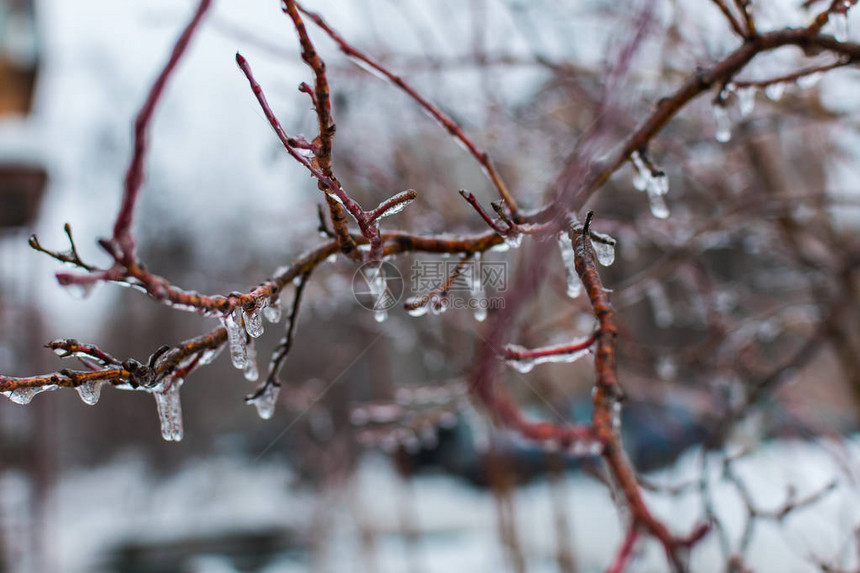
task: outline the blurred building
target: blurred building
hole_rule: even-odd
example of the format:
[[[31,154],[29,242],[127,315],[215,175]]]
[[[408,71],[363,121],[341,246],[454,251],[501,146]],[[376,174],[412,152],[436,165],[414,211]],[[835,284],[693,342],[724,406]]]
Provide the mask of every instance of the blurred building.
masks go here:
[[[39,347],[40,320],[33,293],[32,282],[35,278],[35,263],[27,246],[27,237],[33,230],[48,177],[45,167],[36,157],[28,157],[24,147],[13,138],[0,149],[0,372],[15,375],[38,366],[34,349]],[[31,409],[20,408],[4,400],[0,407],[0,548],[0,570],[44,570],[44,564],[37,559],[41,509],[38,501],[46,491],[51,473],[46,453],[50,434],[50,404],[46,402]],[[18,131],[9,127],[27,125],[33,104],[39,69],[39,45],[33,0],[0,0],[0,130]]]

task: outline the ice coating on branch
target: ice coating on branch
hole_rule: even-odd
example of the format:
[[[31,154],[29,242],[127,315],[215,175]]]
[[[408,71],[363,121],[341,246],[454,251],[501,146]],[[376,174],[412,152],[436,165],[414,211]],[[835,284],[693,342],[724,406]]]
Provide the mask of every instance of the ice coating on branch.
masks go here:
[[[392,205],[376,217],[377,220],[386,217],[394,215],[400,212],[418,197],[413,190],[407,190],[395,195],[385,202],[391,201],[395,203]]]
[[[797,86],[802,89],[808,89],[813,87],[820,81],[822,74],[819,72],[814,72],[809,74],[798,77],[796,81]]]
[[[592,232],[592,241],[591,241],[594,252],[599,263],[604,266],[609,266],[613,264],[615,259],[615,250],[616,240],[608,235]]]
[[[751,87],[739,88],[736,92],[738,98],[739,108],[741,117],[747,117],[753,113],[755,106],[756,88],[749,86]]]
[[[221,321],[227,332],[230,351],[231,361],[234,367],[238,369],[244,369],[247,361],[246,336],[241,324],[241,310],[237,309],[235,311],[222,317]]]
[[[257,362],[257,354],[253,338],[252,340],[251,338],[246,345],[246,361],[243,370],[243,374],[246,380],[253,382],[257,381],[259,377],[259,372]]]
[[[724,143],[729,142],[731,138],[731,121],[724,105],[720,104],[714,104],[712,108],[714,119],[716,126],[714,138],[719,142]]]
[[[591,337],[583,337],[563,344],[532,349],[528,349],[518,345],[509,345],[505,348],[507,353],[526,355],[519,358],[506,359],[506,363],[521,373],[528,373],[537,365],[547,363],[572,363],[582,358],[590,352],[591,346],[573,351],[568,351],[567,349],[587,343]]]
[[[263,315],[265,319],[271,323],[276,323],[280,322],[282,315],[282,308],[279,296],[276,297],[271,300],[269,304],[263,308]]]
[[[100,397],[101,387],[108,381],[102,380],[91,380],[93,381],[88,381],[76,387],[76,390],[84,403],[90,405],[96,405]]]
[[[225,345],[222,344],[215,348],[207,350],[202,352],[198,364],[201,366],[206,365],[211,363],[220,355],[223,350]]]
[[[274,413],[277,400],[280,390],[280,386],[273,383],[267,383],[260,395],[246,401],[255,407],[260,418],[266,420],[271,419]]]
[[[767,97],[772,101],[778,101],[782,98],[785,88],[785,84],[782,82],[776,82],[767,85],[764,90]]]
[[[481,265],[481,253],[477,251],[474,255],[470,291],[474,307],[473,312],[475,320],[482,322],[487,318],[487,299],[485,287],[482,280]]]
[[[167,441],[181,441],[184,433],[182,417],[182,413],[179,390],[183,381],[181,378],[173,381],[167,389],[153,392],[155,398],[161,429],[163,439]]]
[[[833,27],[833,35],[838,41],[843,42],[848,40],[849,30],[847,12],[831,12],[829,16],[829,21]]]
[[[571,240],[567,232],[564,231],[558,234],[558,241],[559,247],[565,268],[567,284],[567,295],[574,299],[580,296],[582,289],[582,284],[575,268],[575,258]]]
[[[245,329],[246,331],[251,337],[256,338],[260,337],[264,333],[264,328],[262,316],[262,312],[268,305],[268,300],[261,300],[255,308],[250,311],[244,311],[243,314]]]

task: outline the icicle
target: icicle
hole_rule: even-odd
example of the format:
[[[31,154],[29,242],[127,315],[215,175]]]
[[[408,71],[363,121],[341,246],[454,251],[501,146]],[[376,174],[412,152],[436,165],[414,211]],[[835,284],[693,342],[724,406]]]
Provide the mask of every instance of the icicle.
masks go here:
[[[282,310],[280,298],[276,297],[271,300],[269,304],[263,308],[263,315],[265,319],[271,323],[276,323],[280,322],[282,315]]]
[[[756,89],[750,86],[750,87],[741,88],[736,92],[737,94],[739,105],[739,109],[741,117],[747,117],[753,113],[755,107]]]
[[[268,305],[268,300],[262,300],[250,311],[245,311],[243,315],[246,332],[253,338],[258,338],[264,333],[264,327],[262,317],[262,312]]]
[[[506,360],[506,363],[522,373],[526,373],[530,371],[537,365],[547,363],[571,363],[576,361],[588,354],[590,352],[591,346],[571,352],[565,352],[564,349],[571,346],[580,345],[588,341],[590,337],[577,339],[564,344],[533,349],[527,349],[518,345],[508,345],[506,349],[508,353],[527,354],[529,355],[523,358]]]
[[[809,74],[798,77],[796,81],[797,86],[802,89],[808,89],[814,87],[818,83],[822,76],[820,72],[814,72]]]
[[[181,441],[184,433],[183,427],[182,414],[179,390],[183,380],[177,378],[167,390],[153,392],[155,399],[161,427],[162,438],[167,441]]]
[[[407,206],[417,198],[417,194],[412,190],[407,190],[395,195],[386,201],[397,200],[394,205],[385,210],[376,218],[377,220],[394,215],[402,211]],[[412,198],[402,198],[405,197],[409,197],[411,194]]]
[[[84,383],[76,387],[76,389],[81,399],[85,404],[92,405],[96,405],[100,397],[101,387],[108,381],[102,380],[93,380]]]
[[[246,361],[243,369],[243,373],[246,380],[253,382],[257,381],[259,377],[259,373],[257,363],[257,354],[253,338],[252,340],[251,338],[246,345]]]
[[[841,42],[847,41],[849,32],[847,12],[831,12],[829,16],[829,22],[833,25],[834,37]]]
[[[718,142],[723,143],[730,141],[731,137],[731,123],[727,111],[723,105],[719,104],[714,104],[712,109],[716,125],[715,138]]]
[[[232,313],[226,315],[221,318],[223,324],[227,331],[231,360],[234,367],[238,369],[244,369],[247,361],[246,338],[240,322],[241,320],[241,310],[237,309]]]
[[[558,239],[559,247],[565,268],[567,284],[567,295],[574,299],[580,296],[582,289],[582,284],[575,268],[575,258],[571,240],[567,232],[564,231],[559,234]]]
[[[592,232],[593,236],[602,240],[596,240],[592,237],[592,247],[599,263],[604,266],[609,266],[613,264],[615,259],[615,250],[616,240],[610,236]]]
[[[670,214],[669,210],[662,195],[650,191],[650,186],[648,195],[650,211],[655,218],[664,219],[668,218]]]
[[[639,152],[633,152],[630,156],[631,161],[634,165],[637,171],[636,175],[634,176],[633,183],[634,188],[640,191],[644,191],[648,186],[652,178],[651,172],[645,164],[640,155]]]
[[[274,413],[278,395],[281,387],[273,383],[266,383],[263,392],[258,396],[247,401],[256,408],[259,417],[265,420],[271,419]]]
[[[785,84],[782,82],[775,82],[765,86],[765,94],[770,100],[775,102],[780,100],[782,98],[785,88]]]
[[[366,275],[367,282],[374,300],[374,317],[377,322],[382,322],[386,320],[387,316],[387,310],[391,305],[391,295],[387,287],[384,269],[381,262],[379,265],[370,270],[369,276]]]
[[[481,269],[481,252],[476,252],[473,257],[472,276],[472,280],[470,288],[472,300],[474,318],[479,322],[483,322],[487,316],[487,302],[486,291],[482,280]]]

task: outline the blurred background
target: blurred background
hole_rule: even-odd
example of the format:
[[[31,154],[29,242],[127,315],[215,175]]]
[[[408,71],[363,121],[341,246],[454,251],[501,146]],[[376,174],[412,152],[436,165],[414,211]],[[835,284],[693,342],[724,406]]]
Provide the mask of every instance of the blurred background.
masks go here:
[[[312,275],[274,419],[263,421],[242,399],[255,389],[224,358],[190,376],[182,390],[185,437],[179,444],[162,441],[152,398],[106,388],[98,405],[88,406],[72,391],[45,392],[26,407],[0,400],[0,572],[17,572],[603,571],[621,543],[623,518],[599,462],[536,448],[492,426],[465,398],[465,383],[486,326],[462,309],[414,318],[397,306],[382,323],[355,302],[351,289],[356,266],[340,258]],[[846,67],[767,91],[728,90],[731,141],[716,142],[712,95],[693,102],[653,141],[649,158],[669,175],[668,219],[655,218],[626,166],[591,200],[596,229],[618,239],[616,262],[602,271],[621,322],[619,375],[627,391],[623,438],[657,513],[681,533],[708,516],[719,525],[692,554],[695,571],[857,569],[859,519],[857,415],[860,398],[858,73]],[[21,377],[69,367],[42,346],[53,339],[74,338],[143,361],[162,344],[173,344],[216,327],[216,320],[161,306],[136,291],[107,285],[78,300],[53,280],[60,265],[27,247],[32,232],[50,249],[68,248],[62,225],[70,222],[81,256],[93,264],[107,264],[95,240],[111,234],[130,151],[132,120],[192,10],[194,2],[107,0],[0,0],[0,373]],[[697,67],[707,67],[738,45],[716,6],[703,0],[636,3],[496,0],[327,0],[312,4],[352,43],[409,80],[488,150],[523,208],[539,208],[567,165],[604,157]],[[315,136],[315,116],[297,84],[312,78],[299,56],[296,34],[277,2],[218,0],[169,83],[152,125],[145,183],[134,229],[143,262],[174,284],[214,295],[248,290],[320,240],[315,209],[322,199],[312,180],[281,149],[234,61],[237,49],[248,59],[288,133]],[[420,193],[414,204],[382,225],[424,234],[481,232],[484,225],[456,191],[470,189],[485,206],[497,197],[477,164],[406,96],[341,56],[325,36],[309,28],[329,71],[336,124],[334,171],[353,197],[367,207],[409,187]],[[593,323],[586,300],[568,298],[558,247],[525,239],[519,248],[486,254],[485,261],[503,263],[506,282],[488,293],[503,303],[521,282],[521,262],[546,255],[548,274],[518,313],[509,342],[537,348],[589,333]],[[525,375],[507,367],[500,381],[538,419],[588,421],[593,373],[589,358],[574,364],[546,364]],[[756,59],[740,79],[763,80],[834,60],[786,48]],[[804,24],[820,6],[787,0],[754,5],[760,30]],[[644,543],[634,570],[667,571],[658,547]],[[409,290],[415,267],[441,260],[420,254],[395,260]],[[281,335],[283,321],[257,342],[262,369]],[[592,126],[608,100],[613,114],[595,137]],[[624,75],[612,75],[628,45],[633,53]]]

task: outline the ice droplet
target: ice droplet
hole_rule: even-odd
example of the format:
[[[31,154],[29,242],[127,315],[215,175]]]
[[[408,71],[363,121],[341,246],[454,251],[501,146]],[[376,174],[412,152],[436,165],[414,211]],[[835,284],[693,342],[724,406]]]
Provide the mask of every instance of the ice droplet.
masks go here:
[[[834,37],[841,42],[847,41],[849,32],[847,12],[831,12],[828,19],[833,26]]]
[[[246,345],[246,361],[243,370],[243,374],[246,380],[253,382],[257,381],[259,377],[259,372],[257,364],[257,354],[253,338],[252,340],[251,338]]]
[[[70,282],[62,285],[69,294],[74,298],[80,300],[88,298],[94,291],[98,283],[93,282],[87,283]]]
[[[255,407],[260,418],[266,420],[271,419],[274,413],[278,395],[280,391],[280,386],[273,383],[267,382],[262,393],[254,398],[246,401]]]
[[[815,72],[798,77],[796,81],[797,86],[802,89],[808,89],[813,87],[820,81],[822,74],[819,72]]]
[[[23,387],[25,388],[18,388],[10,392],[7,396],[11,402],[21,405],[26,405],[30,403],[35,395],[38,394],[37,388]]]
[[[723,143],[729,142],[731,138],[731,122],[726,109],[722,104],[716,104],[712,106],[713,114],[716,126],[715,133],[715,138],[718,142]]]
[[[482,280],[481,259],[481,252],[476,252],[473,257],[472,274],[472,279],[470,288],[472,300],[474,318],[479,322],[483,322],[487,316],[487,302],[486,291]]]
[[[184,433],[182,417],[182,413],[179,390],[183,381],[181,378],[173,381],[172,385],[165,391],[157,391],[153,393],[155,398],[161,429],[161,433],[164,440],[169,441],[181,441]]]
[[[591,241],[594,252],[599,263],[604,266],[609,266],[613,264],[615,259],[615,239],[609,236],[596,233],[592,233],[593,236]],[[595,236],[600,240],[594,240]]]
[[[429,300],[423,304],[422,303],[423,297],[419,296],[418,297],[414,297],[407,300],[406,304],[409,309],[407,311],[410,316],[417,317],[423,316],[427,313],[429,304]]]
[[[264,331],[264,327],[262,317],[262,311],[268,304],[268,300],[262,300],[250,311],[245,311],[243,317],[244,319],[245,329],[250,336],[254,338],[260,337]]]
[[[575,258],[571,240],[567,232],[565,231],[559,233],[558,240],[559,247],[565,268],[567,284],[567,295],[574,299],[580,296],[582,289],[582,284],[575,268]]]
[[[100,397],[101,388],[107,382],[104,380],[91,380],[93,381],[88,381],[76,387],[76,389],[81,399],[85,404],[92,405],[96,405]]]
[[[755,106],[756,90],[753,86],[738,89],[737,94],[739,105],[739,109],[741,117],[747,117],[753,113]]]
[[[509,249],[515,249],[519,248],[522,242],[523,235],[519,233],[514,232],[504,236],[504,241]]]
[[[337,262],[337,253],[333,253],[326,258],[326,262],[329,264],[333,264]]]
[[[282,315],[282,307],[279,297],[274,297],[267,306],[263,308],[263,315],[265,319],[271,323],[276,323],[280,322]]]
[[[777,82],[766,85],[764,89],[766,95],[770,100],[775,102],[780,100],[784,94],[785,86],[784,82]]]
[[[242,319],[240,309],[236,309],[231,313],[224,316],[221,319],[223,325],[227,331],[231,360],[234,367],[238,369],[244,369],[247,361],[247,354],[245,333],[240,323]]]

